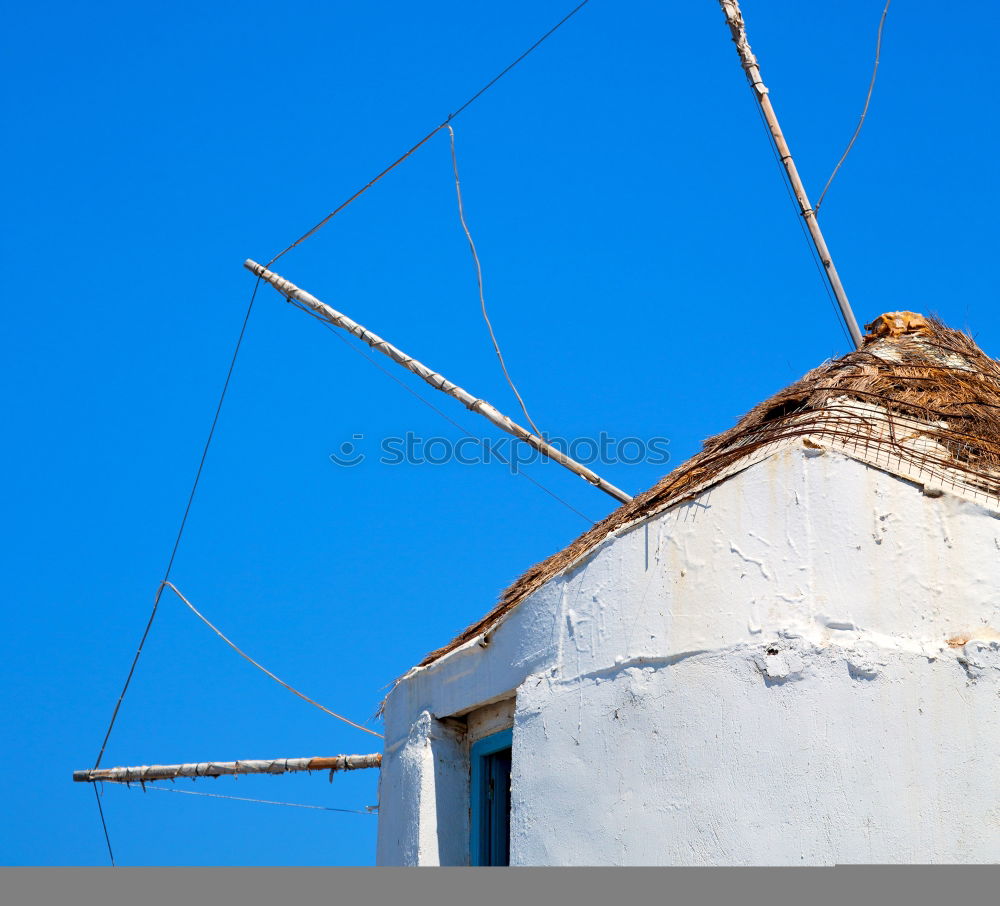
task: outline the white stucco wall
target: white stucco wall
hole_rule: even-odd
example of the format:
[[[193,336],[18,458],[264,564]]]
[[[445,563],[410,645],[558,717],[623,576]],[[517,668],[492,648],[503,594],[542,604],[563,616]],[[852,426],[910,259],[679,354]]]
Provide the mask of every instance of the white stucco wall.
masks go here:
[[[378,852],[380,864],[403,865],[468,865],[469,803],[469,761],[464,736],[424,711],[418,715],[406,737],[386,745],[379,783],[379,801],[391,803],[391,821],[383,820],[380,809]]]
[[[755,645],[695,656],[667,667],[626,668],[602,676],[523,685],[514,755],[511,862],[519,864],[813,865],[843,863],[997,862],[1000,857],[1000,750],[997,730],[1000,654],[995,647],[987,654],[992,675],[973,682],[954,658],[937,662],[899,651],[851,654],[789,639],[780,644],[781,655],[762,657]],[[763,659],[794,663],[792,674],[770,680],[759,668]]]
[[[947,494],[929,497],[916,485],[831,452],[786,448],[687,503],[621,532],[521,604],[481,645],[474,641],[427,668],[411,672],[392,692],[386,707],[386,752],[380,800],[379,862],[389,865],[468,857],[467,788],[467,750],[453,737],[450,776],[464,790],[450,798],[447,815],[430,807],[427,760],[406,761],[421,721],[452,716],[516,692],[511,860],[518,864],[818,864],[838,862],[1000,861],[1000,631],[1000,521],[990,509]]]

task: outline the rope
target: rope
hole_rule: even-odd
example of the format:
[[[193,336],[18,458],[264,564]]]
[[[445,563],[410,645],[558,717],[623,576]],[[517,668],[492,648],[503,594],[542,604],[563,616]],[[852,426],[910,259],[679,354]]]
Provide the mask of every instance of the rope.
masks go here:
[[[840,168],[845,161],[859,135],[869,109],[878,70],[883,32],[886,19],[891,0],[887,0],[881,16],[878,28],[874,65],[868,90],[862,113],[857,126],[842,156],[836,165],[820,195],[814,209],[817,215],[825,196]]]
[[[365,727],[333,711],[289,685],[244,652],[227,637],[202,614],[195,607],[176,587],[172,582],[165,579],[162,585],[170,588],[185,605],[206,625],[239,655],[279,684],[303,700],[330,715],[360,730],[381,739],[385,737],[375,731]]]
[[[143,792],[150,789],[165,792],[254,803],[275,805],[353,814],[368,815],[376,815],[376,810],[356,810],[271,800],[235,796],[157,786],[153,784],[143,784]]]
[[[273,257],[265,266],[268,269],[283,256],[319,231],[334,217],[425,144],[438,132],[445,127],[522,61],[589,2],[589,0],[583,0],[512,62],[454,111],[403,154],[301,236]]]
[[[485,305],[482,271],[481,265],[473,238],[465,220],[462,194],[460,184],[455,143],[455,134],[453,128],[448,124],[451,158],[454,175],[459,218],[470,247],[476,270],[478,290],[482,313],[489,332],[492,343],[504,375],[526,418],[536,435],[542,436],[542,433],[532,419],[520,394],[509,373]]]

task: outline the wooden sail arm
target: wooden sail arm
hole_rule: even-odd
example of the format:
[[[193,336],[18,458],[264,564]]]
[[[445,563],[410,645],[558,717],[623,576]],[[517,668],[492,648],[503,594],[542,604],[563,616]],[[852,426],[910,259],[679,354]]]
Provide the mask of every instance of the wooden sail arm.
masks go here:
[[[419,377],[431,386],[463,404],[466,408],[483,416],[503,431],[526,443],[622,503],[633,500],[630,495],[603,479],[587,467],[569,457],[540,437],[527,430],[499,411],[485,400],[476,397],[348,317],[284,278],[251,259],[246,259],[244,267],[271,285],[293,303],[332,325],[348,332]]]
[[[381,766],[382,754],[373,754],[255,760],[240,760],[228,762],[208,762],[165,765],[150,765],[74,771],[73,782],[106,782],[127,783],[180,778],[217,777],[225,775],[256,774],[282,774],[292,772],[327,771],[332,772],[376,768]]]
[[[768,90],[762,79],[759,61],[752,51],[747,37],[744,19],[737,0],[719,0],[742,65],[773,139],[781,163],[785,170],[800,210],[851,339],[857,349],[862,348],[863,338],[840,277],[818,222],[816,212],[809,199],[803,182],[797,170],[788,144],[779,124]]]

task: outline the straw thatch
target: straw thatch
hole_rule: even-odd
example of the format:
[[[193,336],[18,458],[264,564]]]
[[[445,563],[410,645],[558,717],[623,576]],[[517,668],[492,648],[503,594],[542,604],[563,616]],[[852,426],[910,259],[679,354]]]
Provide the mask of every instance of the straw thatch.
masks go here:
[[[731,430],[706,440],[703,450],[556,554],[531,568],[503,593],[497,606],[447,645],[429,654],[419,665],[424,666],[495,626],[521,601],[587,553],[617,529],[682,502],[753,461],[753,455],[792,440],[829,442],[831,447],[909,478],[962,488],[968,493],[992,499],[1000,496],[1000,362],[988,357],[966,333],[948,328],[941,322],[904,311],[881,316],[868,326],[864,348],[824,364],[746,414]]]

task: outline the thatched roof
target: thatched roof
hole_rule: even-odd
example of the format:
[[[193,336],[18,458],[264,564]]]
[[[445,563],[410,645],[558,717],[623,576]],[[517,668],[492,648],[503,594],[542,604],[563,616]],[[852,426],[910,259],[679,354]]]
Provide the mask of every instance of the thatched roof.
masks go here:
[[[682,502],[790,442],[829,447],[888,471],[939,487],[959,488],[968,496],[994,501],[1000,496],[1000,363],[984,354],[969,335],[908,311],[884,314],[868,326],[864,348],[823,364],[745,415],[734,427],[705,441],[703,450],[571,543],[568,547],[531,568],[503,593],[495,608],[448,644],[428,655],[419,666],[424,666],[497,625],[519,603],[619,529]]]

